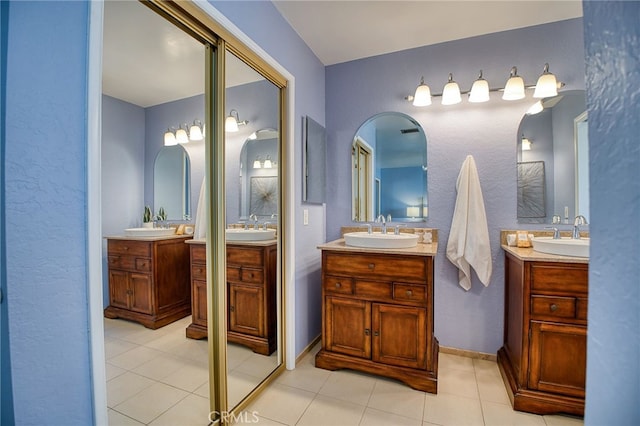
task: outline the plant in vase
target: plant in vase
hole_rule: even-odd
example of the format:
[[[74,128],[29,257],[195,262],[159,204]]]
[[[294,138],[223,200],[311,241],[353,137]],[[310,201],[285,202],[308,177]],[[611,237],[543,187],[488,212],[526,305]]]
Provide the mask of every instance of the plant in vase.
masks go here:
[[[160,207],[158,213],[155,218],[158,222],[158,226],[164,228],[165,222],[167,218],[167,217],[166,213],[163,207]]]
[[[150,206],[145,206],[144,210],[143,219],[143,228],[153,228],[152,210],[151,210]]]

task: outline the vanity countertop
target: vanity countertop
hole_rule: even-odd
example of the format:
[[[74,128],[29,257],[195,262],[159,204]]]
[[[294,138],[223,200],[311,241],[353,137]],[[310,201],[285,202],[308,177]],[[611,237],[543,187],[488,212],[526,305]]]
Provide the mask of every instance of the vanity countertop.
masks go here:
[[[362,252],[380,254],[400,254],[422,256],[435,256],[437,252],[437,243],[424,244],[418,243],[415,247],[409,248],[387,249],[368,248],[348,246],[345,243],[344,237],[336,240],[317,246],[317,249],[350,252]]]
[[[276,238],[271,240],[255,241],[227,241],[226,244],[230,245],[253,246],[263,247],[264,246],[269,246],[277,244]],[[187,244],[204,245],[206,244],[206,239],[202,238],[200,239],[192,239],[185,241]]]
[[[507,244],[502,244],[501,246],[503,250],[521,260],[526,261],[558,262],[569,263],[576,263],[589,264],[589,258],[565,256],[562,255],[548,254],[535,251],[531,248],[521,248],[505,245]]]
[[[162,236],[134,236],[122,235],[104,236],[103,238],[107,240],[123,240],[144,241],[157,241],[174,239],[185,238],[191,238],[191,236],[186,234],[181,235],[173,234],[174,235]]]

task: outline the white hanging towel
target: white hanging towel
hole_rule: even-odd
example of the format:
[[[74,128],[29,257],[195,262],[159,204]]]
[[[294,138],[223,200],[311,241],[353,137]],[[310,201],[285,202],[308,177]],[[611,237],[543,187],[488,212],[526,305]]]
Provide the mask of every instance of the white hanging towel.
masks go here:
[[[206,194],[206,188],[205,179],[203,178],[196,212],[194,234],[193,239],[202,239],[206,238],[207,222],[207,213],[205,196]]]
[[[463,163],[456,183],[457,197],[446,251],[447,257],[459,270],[459,285],[467,291],[471,288],[471,278],[470,265],[474,269],[479,279],[485,287],[489,285],[492,272],[492,261],[487,221],[482,193],[478,174],[475,162],[472,156],[468,155]]]

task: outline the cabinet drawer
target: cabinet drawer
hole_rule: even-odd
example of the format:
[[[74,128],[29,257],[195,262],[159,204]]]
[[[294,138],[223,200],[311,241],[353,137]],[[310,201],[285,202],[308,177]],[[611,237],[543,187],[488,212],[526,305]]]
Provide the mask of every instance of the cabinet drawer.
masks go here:
[[[587,320],[587,313],[588,299],[586,298],[578,298],[576,304],[576,318],[580,320]]]
[[[202,264],[192,264],[191,269],[191,279],[194,280],[199,280],[207,282],[206,281],[206,266]]]
[[[414,302],[421,303],[425,303],[427,298],[425,286],[421,286],[404,284],[394,283],[393,288],[393,299],[401,301]]]
[[[206,245],[191,245],[191,261],[194,263],[206,263]]]
[[[576,299],[572,297],[553,297],[536,295],[531,298],[532,304],[531,308],[533,316],[538,316],[560,318],[570,318],[572,319],[576,317]]]
[[[138,241],[124,240],[108,240],[108,254],[121,254],[134,256],[147,257],[151,257],[151,243]]]
[[[574,265],[570,264],[564,264],[560,266],[544,263],[535,263],[531,265],[531,281],[533,290],[560,293],[588,293],[588,270],[587,265],[578,264]]]
[[[388,301],[392,301],[392,284],[389,282],[385,282],[365,281],[357,280],[355,283],[355,292],[356,296],[367,299],[372,299],[377,300]]]
[[[427,278],[427,260],[422,256],[366,255],[343,253],[325,252],[324,261],[325,261],[324,268],[327,273],[338,275],[346,275],[364,277],[370,277],[375,279],[412,280],[425,281]]]
[[[259,267],[263,266],[263,252],[262,248],[234,247],[227,246],[226,253],[227,264]]]
[[[131,256],[127,256],[109,255],[108,258],[108,264],[109,268],[116,269],[135,270],[136,258]]]
[[[136,258],[135,261],[135,267],[136,271],[146,272],[150,272],[151,270],[151,259],[141,258]]]
[[[263,270],[259,269],[251,268],[228,266],[227,269],[227,280],[233,282],[239,282],[253,284],[262,284],[264,277]]]
[[[323,281],[323,287],[324,291],[328,293],[339,294],[354,294],[354,286],[352,278],[341,277],[337,277],[327,276]]]

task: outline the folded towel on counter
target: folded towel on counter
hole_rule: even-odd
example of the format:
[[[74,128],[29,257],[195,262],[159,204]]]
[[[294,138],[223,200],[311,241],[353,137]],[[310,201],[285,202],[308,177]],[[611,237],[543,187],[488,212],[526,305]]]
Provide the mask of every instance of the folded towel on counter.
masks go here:
[[[446,251],[447,257],[459,270],[459,285],[467,291],[471,288],[471,278],[470,265],[474,269],[479,279],[484,286],[488,286],[492,272],[492,261],[487,221],[479,178],[475,162],[472,156],[468,155],[463,163],[456,183],[457,197]]]

